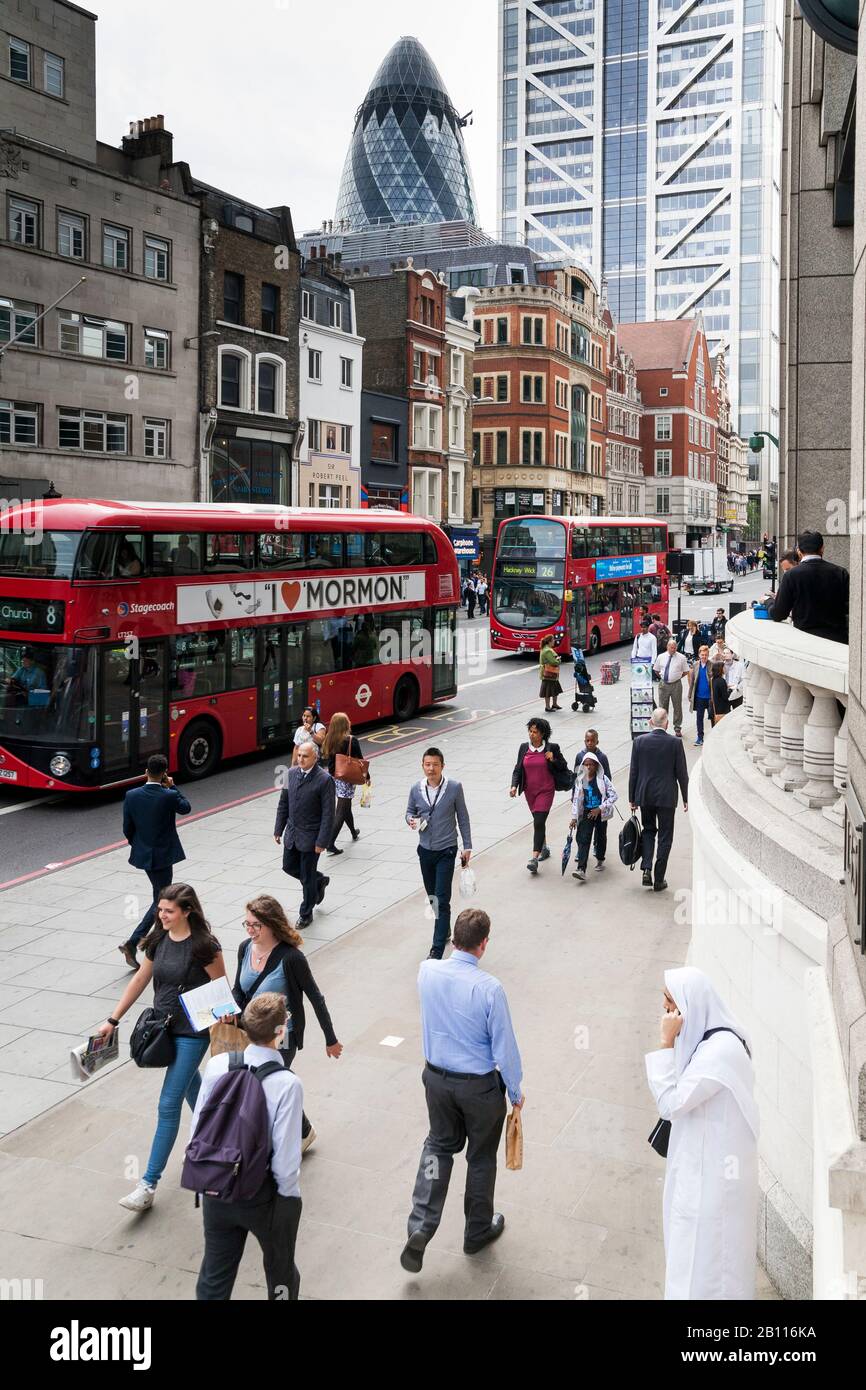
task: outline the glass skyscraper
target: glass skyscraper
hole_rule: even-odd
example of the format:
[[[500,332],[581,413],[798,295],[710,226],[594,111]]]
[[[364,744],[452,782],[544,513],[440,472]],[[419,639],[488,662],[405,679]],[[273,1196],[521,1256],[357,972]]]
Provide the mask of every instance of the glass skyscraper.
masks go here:
[[[783,0],[500,0],[500,201],[503,237],[522,239],[536,251],[559,258],[576,256],[606,276],[611,313],[621,322],[702,315],[712,351],[727,348],[734,419],[743,435],[759,428],[778,434],[778,383],[782,58]]]
[[[447,93],[438,70],[424,47],[415,38],[401,38],[386,55],[358,112],[342,177],[336,213],[337,227],[343,231],[405,223],[477,222],[476,201],[464,144],[461,120]]]

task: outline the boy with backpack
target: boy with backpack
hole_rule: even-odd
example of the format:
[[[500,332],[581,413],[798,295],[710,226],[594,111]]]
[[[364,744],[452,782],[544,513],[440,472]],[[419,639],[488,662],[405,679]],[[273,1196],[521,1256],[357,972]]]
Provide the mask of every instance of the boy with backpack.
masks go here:
[[[250,1000],[241,1019],[250,1041],[244,1052],[221,1054],[211,1059],[203,1075],[180,1184],[203,1196],[205,1249],[195,1292],[199,1301],[229,1301],[249,1231],[261,1245],[269,1300],[297,1301],[301,1278],[293,1260],[301,1212],[299,1184],[303,1090],[300,1080],[284,1066],[277,1051],[285,1034],[288,1016],[284,997],[275,993],[263,993]]]

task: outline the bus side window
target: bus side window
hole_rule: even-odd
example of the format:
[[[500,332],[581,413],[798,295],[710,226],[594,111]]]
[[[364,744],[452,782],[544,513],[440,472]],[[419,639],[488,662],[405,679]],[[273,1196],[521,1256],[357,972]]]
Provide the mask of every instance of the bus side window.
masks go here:
[[[259,553],[258,566],[263,569],[294,569],[303,567],[305,559],[304,533],[291,533],[278,532],[262,534],[259,538]]]
[[[438,563],[438,552],[436,544],[430,533],[423,533],[423,563],[426,565],[434,565]]]
[[[251,629],[235,629],[230,631],[230,684],[232,690],[241,690],[255,685],[255,631]]]
[[[114,555],[118,536],[114,533],[99,531],[89,531],[85,536],[79,552],[76,568],[76,578],[82,580],[105,580],[114,576]]]
[[[572,532],[572,559],[585,559],[587,556],[588,542],[586,529],[575,527]]]
[[[153,534],[152,541],[152,573],[157,576],[198,574],[201,570],[201,536],[193,533]]]
[[[309,533],[308,538],[308,561],[310,568],[327,569],[343,568],[343,538],[341,533]]]
[[[184,699],[222,693],[226,688],[226,634],[222,632],[202,632],[174,638],[172,645],[172,658],[170,668],[171,698]]]
[[[346,549],[346,564],[350,567],[363,567],[365,563],[365,542],[366,538],[364,533],[347,533],[344,538]]]
[[[245,533],[208,533],[206,540],[206,553],[204,567],[206,572],[213,573],[244,571],[252,566],[254,553],[254,535]]]
[[[119,537],[114,559],[114,578],[138,578],[145,574],[146,570],[144,559],[144,539],[142,535],[135,533],[130,533]]]

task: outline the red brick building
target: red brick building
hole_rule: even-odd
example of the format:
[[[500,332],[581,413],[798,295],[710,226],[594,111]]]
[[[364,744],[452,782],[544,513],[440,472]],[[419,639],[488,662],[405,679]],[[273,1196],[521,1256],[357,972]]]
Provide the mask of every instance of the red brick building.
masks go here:
[[[619,347],[633,359],[644,413],[640,429],[646,487],[646,514],[665,518],[670,528],[670,546],[676,548],[717,542],[717,458],[719,413],[711,360],[700,314],[696,319],[618,325]]]

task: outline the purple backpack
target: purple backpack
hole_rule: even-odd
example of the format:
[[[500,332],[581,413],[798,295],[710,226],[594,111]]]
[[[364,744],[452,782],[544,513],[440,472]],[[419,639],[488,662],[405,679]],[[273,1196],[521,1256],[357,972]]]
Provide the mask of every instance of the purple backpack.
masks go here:
[[[283,1062],[274,1059],[255,1068],[246,1065],[243,1053],[231,1053],[228,1071],[217,1080],[202,1110],[195,1134],[186,1150],[180,1186],[201,1194],[227,1202],[250,1200],[258,1194],[270,1169],[271,1142],[269,1118],[262,1082],[268,1076],[284,1070]]]

